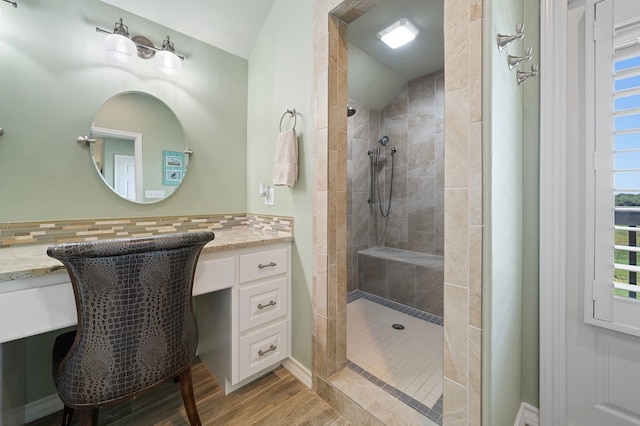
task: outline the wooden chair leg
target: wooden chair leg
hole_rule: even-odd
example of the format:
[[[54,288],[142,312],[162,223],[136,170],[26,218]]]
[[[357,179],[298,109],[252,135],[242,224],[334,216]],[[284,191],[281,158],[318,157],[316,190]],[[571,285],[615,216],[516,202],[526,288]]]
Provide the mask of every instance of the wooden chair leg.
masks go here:
[[[62,422],[62,426],[70,426],[71,424],[72,419],[74,411],[73,409],[65,405],[63,411]]]
[[[180,384],[181,391],[186,412],[191,426],[201,426],[201,423],[195,402],[195,399],[193,391],[193,385],[191,372],[191,368],[189,367],[178,376]]]
[[[97,426],[98,415],[99,409],[94,409],[80,410],[80,426]]]

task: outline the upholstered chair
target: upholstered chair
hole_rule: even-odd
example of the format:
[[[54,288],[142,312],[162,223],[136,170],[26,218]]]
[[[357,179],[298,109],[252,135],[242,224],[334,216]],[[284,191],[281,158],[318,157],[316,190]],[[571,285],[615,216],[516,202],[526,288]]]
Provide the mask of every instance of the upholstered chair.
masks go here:
[[[96,425],[99,408],[133,398],[169,380],[178,380],[190,425],[201,425],[194,398],[191,374],[191,364],[195,358],[198,340],[197,326],[192,303],[192,289],[195,269],[202,247],[214,238],[214,233],[201,231],[148,237],[59,244],[47,248],[48,255],[61,261],[68,271],[74,292],[78,319],[77,330],[60,335],[55,341],[53,351],[53,378],[60,398],[64,404],[63,425],[68,425],[75,409],[79,411],[81,425]]]

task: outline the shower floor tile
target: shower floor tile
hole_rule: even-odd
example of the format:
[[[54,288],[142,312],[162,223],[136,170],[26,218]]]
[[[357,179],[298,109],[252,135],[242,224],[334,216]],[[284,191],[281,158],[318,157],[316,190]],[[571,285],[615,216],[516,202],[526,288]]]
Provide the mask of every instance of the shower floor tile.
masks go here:
[[[423,315],[412,313],[412,316],[363,297],[354,300],[352,296],[347,306],[347,356],[349,367],[410,406],[426,415],[434,421],[441,423],[442,407],[443,340],[443,326],[437,320],[430,322]],[[394,323],[403,325],[405,329],[399,330],[393,328]],[[383,303],[390,304],[382,299]]]

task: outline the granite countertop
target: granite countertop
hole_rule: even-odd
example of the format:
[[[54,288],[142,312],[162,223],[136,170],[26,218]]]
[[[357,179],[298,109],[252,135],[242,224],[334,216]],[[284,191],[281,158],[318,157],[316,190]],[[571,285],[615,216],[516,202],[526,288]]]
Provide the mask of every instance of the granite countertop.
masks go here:
[[[46,252],[49,245],[39,244],[28,244],[26,245],[0,249],[0,282],[44,276],[50,274],[66,272],[65,267],[57,260],[49,257]],[[235,229],[233,230],[215,230],[215,239],[205,246],[202,253],[206,253],[257,246],[282,242],[292,242],[294,237],[290,234],[280,234],[266,233],[261,231],[245,229]]]

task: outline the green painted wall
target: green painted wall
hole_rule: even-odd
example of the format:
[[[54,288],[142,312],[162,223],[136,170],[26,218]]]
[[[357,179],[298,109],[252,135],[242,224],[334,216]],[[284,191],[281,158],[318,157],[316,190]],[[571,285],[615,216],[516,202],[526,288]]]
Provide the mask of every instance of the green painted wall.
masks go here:
[[[497,34],[514,34],[517,23],[523,21],[523,1],[492,0],[485,3],[485,106],[484,110],[485,136],[485,217],[483,319],[483,424],[498,426],[513,425],[522,401],[523,365],[522,349],[523,345],[523,195],[523,130],[524,124],[522,87],[516,83],[516,70],[510,71],[507,62],[507,55],[522,55],[524,41],[515,42],[502,52],[498,52],[495,42]]]
[[[0,65],[0,125],[6,132],[0,139],[0,165],[4,178],[0,186],[0,221],[9,221],[236,212],[246,212],[246,127],[248,61],[96,0],[68,0],[63,2],[22,2],[16,10],[5,6],[0,23]],[[194,153],[183,187],[169,199],[152,205],[138,205],[122,200],[103,184],[93,167],[88,150],[74,142],[78,136],[88,134],[94,115],[105,101],[117,93],[130,90],[147,92],[159,98],[173,110],[183,125],[188,144]],[[110,30],[121,16],[132,34],[143,34],[158,44],[169,33],[179,52],[187,56],[180,74],[169,78],[155,71],[152,61],[138,60],[128,66],[109,61],[103,50],[104,34],[96,33],[95,26]]]
[[[0,139],[0,169],[4,178],[0,186],[0,222],[35,220],[241,212],[247,211],[246,177],[247,159],[246,132],[248,61],[95,0],[67,0],[63,2],[21,2],[17,9],[4,6],[0,24],[0,125],[6,132]],[[88,149],[75,143],[77,136],[88,134],[94,115],[107,99],[122,91],[141,91],[157,96],[173,110],[183,125],[188,144],[194,152],[184,183],[178,192],[165,201],[149,205],[137,205],[121,199],[103,184],[93,165]],[[187,57],[180,75],[167,77],[154,71],[152,62],[139,59],[129,66],[119,65],[107,60],[103,50],[104,34],[96,33],[95,26],[110,29],[121,16],[132,34],[143,34],[158,44],[169,33],[179,52]],[[55,333],[25,340],[27,361],[26,400],[30,402],[55,393],[50,377],[50,352]]]
[[[249,212],[293,216],[295,225],[294,232],[295,241],[292,252],[292,357],[311,370],[312,294],[312,255],[313,175],[313,30],[313,1],[275,0],[271,10],[249,59],[249,88],[247,144],[247,204]],[[258,195],[260,181],[271,185],[274,160],[275,144],[279,130],[280,119],[288,108],[295,108],[297,112],[296,124],[299,152],[299,167],[298,180],[293,188],[275,187],[275,206],[265,206],[264,199]],[[290,128],[293,122],[288,115],[282,120],[283,130]]]
[[[522,362],[522,400],[535,407],[539,407],[539,151],[540,147],[539,138],[540,131],[539,126],[539,78],[530,78],[523,86],[524,101],[523,172],[523,204],[523,329]],[[533,63],[539,63],[539,19],[540,15],[539,0],[524,0],[524,15],[526,30],[526,46],[532,46],[534,54]],[[531,65],[527,64],[526,71],[530,70]]]

